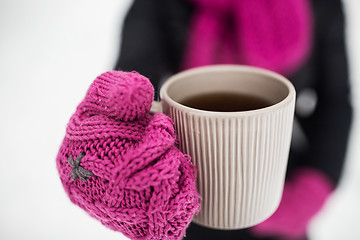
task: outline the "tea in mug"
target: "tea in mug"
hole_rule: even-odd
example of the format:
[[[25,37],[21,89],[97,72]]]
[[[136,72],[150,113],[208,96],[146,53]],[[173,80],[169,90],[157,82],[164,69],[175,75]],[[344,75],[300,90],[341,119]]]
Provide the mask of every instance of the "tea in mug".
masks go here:
[[[180,103],[186,106],[197,109],[202,110],[222,112],[230,112],[245,111],[254,110],[267,107],[273,104],[272,103],[262,98],[255,96],[247,94],[237,93],[215,92],[213,93],[209,93],[192,96],[183,100]]]

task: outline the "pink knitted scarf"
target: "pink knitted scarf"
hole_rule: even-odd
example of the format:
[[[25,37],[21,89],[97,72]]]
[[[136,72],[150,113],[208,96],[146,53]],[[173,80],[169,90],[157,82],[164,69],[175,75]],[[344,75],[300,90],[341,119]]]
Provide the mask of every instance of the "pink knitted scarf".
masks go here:
[[[308,0],[203,0],[188,0],[195,4],[195,12],[191,24],[187,48],[185,53],[183,65],[184,69],[205,65],[224,63],[241,64],[251,65],[266,68],[284,74],[292,73],[307,57],[311,47],[312,35],[312,13]]]
[[[96,78],[82,101],[68,123],[65,137],[61,146],[56,160],[58,170],[63,186],[71,201],[82,208],[107,227],[120,232],[132,239],[181,239],[194,214],[199,211],[199,196],[196,190],[195,181],[195,168],[190,161],[189,156],[184,155],[175,145],[176,140],[172,120],[164,114],[151,115],[149,112],[155,91],[148,79],[135,72],[130,73],[117,71],[111,71],[103,74]]]

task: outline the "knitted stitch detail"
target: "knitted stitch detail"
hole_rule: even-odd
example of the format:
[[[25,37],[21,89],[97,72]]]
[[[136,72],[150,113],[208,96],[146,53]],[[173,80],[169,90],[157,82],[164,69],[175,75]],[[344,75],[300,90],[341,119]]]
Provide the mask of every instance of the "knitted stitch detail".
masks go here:
[[[196,190],[195,179],[196,170],[193,164],[189,161],[189,157],[181,152],[175,145],[176,139],[172,120],[167,116],[160,113],[153,115],[149,113],[153,96],[153,88],[148,79],[134,72],[111,71],[98,76],[90,87],[84,99],[79,105],[68,123],[65,136],[56,160],[58,170],[62,184],[71,201],[86,211],[108,228],[121,232],[126,236],[132,239],[181,239],[193,216],[200,209],[199,196]],[[86,182],[71,178],[72,167],[68,160],[70,156],[81,156],[80,167],[93,174]]]
[[[90,87],[86,95],[84,103],[81,107],[83,107],[85,112],[90,115],[97,114],[103,114],[107,116],[112,117],[117,120],[126,121],[133,121],[134,119],[138,119],[144,116],[150,110],[152,101],[154,97],[154,90],[152,85],[148,80],[148,79],[135,72],[130,72],[110,71],[98,76]]]

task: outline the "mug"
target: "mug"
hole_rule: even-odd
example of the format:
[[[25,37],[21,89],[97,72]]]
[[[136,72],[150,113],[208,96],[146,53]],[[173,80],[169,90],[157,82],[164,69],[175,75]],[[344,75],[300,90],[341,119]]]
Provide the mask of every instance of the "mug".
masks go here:
[[[201,211],[192,219],[196,223],[210,228],[221,229],[240,229],[253,226],[265,220],[273,214],[279,205],[282,195],[284,184],[291,139],[295,104],[295,90],[291,82],[284,77],[271,71],[255,67],[236,65],[213,65],[187,70],[171,76],[163,85],[160,90],[160,102],[153,104],[155,111],[161,111],[169,116],[174,122],[174,127],[179,140],[179,148],[185,153],[190,155],[192,161],[198,170],[196,179],[198,191],[201,196]],[[182,104],[187,99],[197,96],[218,93],[240,94],[257,97],[267,101],[269,106],[252,110],[225,112],[199,109]]]

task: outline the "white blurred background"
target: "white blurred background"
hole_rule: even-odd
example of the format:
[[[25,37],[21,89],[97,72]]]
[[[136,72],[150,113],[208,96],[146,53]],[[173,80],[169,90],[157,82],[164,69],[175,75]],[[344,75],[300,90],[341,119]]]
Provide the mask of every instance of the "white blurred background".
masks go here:
[[[122,234],[109,230],[70,202],[61,185],[56,168],[55,160],[58,149],[64,135],[67,122],[84,95],[89,85],[97,75],[112,68],[118,53],[121,25],[124,16],[132,0],[109,0],[105,1],[85,0],[74,1],[70,0],[57,1],[45,0],[0,0],[0,239],[8,240],[15,239],[60,239],[97,239],[126,239]],[[348,24],[347,31],[348,52],[350,61],[351,79],[353,87],[355,116],[344,176],[337,190],[311,224],[309,231],[312,240],[360,240],[360,148],[356,147],[360,144],[359,112],[360,108],[360,55],[360,0],[343,0]]]

